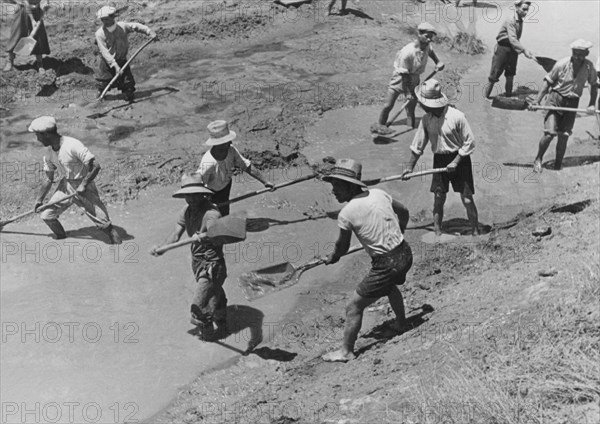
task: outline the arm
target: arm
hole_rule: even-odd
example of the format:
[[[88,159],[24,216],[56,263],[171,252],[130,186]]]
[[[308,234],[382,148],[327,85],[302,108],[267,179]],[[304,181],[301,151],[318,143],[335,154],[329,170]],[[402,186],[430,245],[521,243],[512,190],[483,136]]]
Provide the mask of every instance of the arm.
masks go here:
[[[150,38],[155,39],[157,38],[157,34],[152,29],[145,25],[138,23],[132,22],[123,23],[123,24],[127,32],[135,32],[142,33],[149,36]]]
[[[514,19],[508,23],[506,27],[507,29],[508,40],[515,51],[519,54],[523,53],[526,57],[531,59],[535,56],[531,52],[524,47],[517,36],[516,23]]]
[[[106,39],[101,28],[96,33],[96,42],[103,58],[107,62],[110,67],[114,68],[118,73],[120,69],[117,63],[114,55],[110,53],[109,49],[106,43]]]
[[[458,129],[459,135],[463,141],[463,145],[459,149],[457,155],[451,163],[446,166],[448,173],[452,173],[455,172],[458,165],[462,160],[465,156],[469,156],[474,150],[475,144],[474,140],[474,136],[466,118],[463,117],[458,123]]]
[[[53,183],[54,179],[54,170],[47,170],[46,173],[46,180],[42,184],[39,190],[34,206],[34,210],[37,211],[38,207],[41,206]]]
[[[590,85],[590,101],[588,107],[588,112],[595,113],[595,108],[598,92],[598,88],[597,84],[592,84],[594,85]]]
[[[430,49],[429,56],[432,59],[436,65],[435,69],[436,71],[440,71],[444,69],[445,68],[445,64],[439,60],[436,54],[433,49]]]
[[[538,105],[539,105],[544,97],[548,94],[550,87],[550,85],[548,81],[547,81],[545,77],[542,84],[542,87],[538,94],[538,95],[533,104]]]
[[[411,151],[411,157],[408,165],[406,169],[402,174],[404,180],[410,179],[404,177],[407,173],[412,173],[417,162],[421,155],[429,140],[427,131],[424,125],[425,116],[421,121],[418,128],[412,143],[410,147]]]
[[[178,241],[185,230],[185,229],[181,224],[177,223],[172,233],[167,236],[162,244],[163,245],[165,245],[173,243]],[[159,256],[162,254],[155,251],[158,247],[159,246],[155,246],[151,249],[150,253],[154,256]]]
[[[402,233],[404,233],[406,229],[409,219],[409,212],[407,208],[403,204],[396,200],[392,198],[392,207],[394,211],[398,217],[400,226]]]
[[[84,163],[85,168],[87,169],[87,173],[80,184],[76,191],[79,195],[84,192],[89,184],[91,182],[95,179],[99,172],[101,168],[99,164],[92,158],[88,162]]]
[[[340,228],[340,230],[337,241],[335,243],[334,251],[328,256],[325,263],[329,265],[329,264],[333,264],[339,261],[340,257],[344,255],[348,250],[350,246],[351,237],[352,233],[351,230],[346,230]]]
[[[263,178],[261,174],[258,172],[253,172],[252,169],[251,164],[244,169],[244,171],[254,178],[260,182],[266,187],[271,189],[275,186],[272,183]]]

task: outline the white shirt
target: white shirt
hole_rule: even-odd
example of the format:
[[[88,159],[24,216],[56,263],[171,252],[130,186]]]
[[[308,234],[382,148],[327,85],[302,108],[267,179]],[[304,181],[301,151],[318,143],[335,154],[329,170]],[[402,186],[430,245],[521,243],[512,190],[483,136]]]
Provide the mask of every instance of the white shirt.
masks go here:
[[[446,106],[441,116],[437,117],[429,113],[423,116],[410,148],[413,152],[419,156],[423,154],[424,149],[430,140],[431,146],[433,154],[447,154],[457,152],[462,156],[468,156],[473,152],[475,145],[473,134],[464,114],[456,108],[452,107]]]
[[[370,256],[374,256],[388,253],[401,244],[404,239],[401,231],[398,217],[392,207],[392,197],[384,191],[379,189],[369,189],[368,195],[352,199],[347,205],[343,207],[338,216],[338,225],[341,229],[353,231],[359,241]]]
[[[234,146],[230,146],[227,155],[224,160],[218,161],[211,154],[210,150],[204,154],[197,172],[201,174],[204,184],[210,189],[214,191],[219,191],[225,188],[231,181],[236,168],[245,170],[251,165],[251,161],[243,157],[238,150]]]
[[[47,172],[58,170],[60,176],[70,180],[83,179],[87,174],[87,165],[95,156],[78,140],[74,138],[66,136],[61,136],[60,143],[60,147],[58,151],[54,151],[51,146],[48,147],[47,153],[43,158],[43,170]]]

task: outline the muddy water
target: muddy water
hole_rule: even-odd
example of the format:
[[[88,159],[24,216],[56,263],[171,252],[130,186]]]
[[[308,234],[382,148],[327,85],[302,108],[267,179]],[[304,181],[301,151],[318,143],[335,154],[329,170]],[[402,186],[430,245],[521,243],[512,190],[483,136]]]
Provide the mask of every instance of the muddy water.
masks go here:
[[[482,91],[487,81],[492,50],[501,19],[512,12],[505,2],[501,9],[460,7],[462,27],[476,32],[489,48],[487,54],[470,61],[471,71],[464,76],[459,87],[447,87],[447,93],[453,103],[465,113],[475,134],[477,147],[472,157],[476,192],[475,199],[479,209],[480,223],[489,224],[509,219],[522,210],[536,207],[538,202],[550,199],[556,193],[570,187],[570,176],[577,172],[578,166],[566,167],[560,172],[546,169],[541,176],[532,173],[531,163],[537,153],[537,144],[542,133],[543,117],[541,113],[493,109],[483,98]],[[374,144],[369,134],[369,126],[378,119],[379,107],[361,107],[327,112],[309,132],[310,146],[304,152],[311,161],[320,161],[323,156],[350,157],[363,161],[363,178],[374,178],[402,173],[402,164],[410,159],[409,147],[414,135],[408,126],[401,125],[394,128],[407,131],[389,144]],[[522,42],[537,55],[559,59],[570,54],[569,44],[578,37],[592,40],[595,45],[589,59],[595,61],[598,53],[600,6],[598,2],[579,1],[567,2],[548,1],[535,8],[525,26]],[[381,186],[408,204],[413,214],[425,210],[429,217],[432,201],[429,191],[430,177],[424,177],[408,182],[389,182]],[[545,73],[539,65],[520,56],[515,86],[539,87]],[[576,137],[588,138],[586,131],[597,134],[599,130],[594,117],[582,116],[577,119],[572,139]],[[445,218],[467,218],[458,195],[450,195],[447,202]],[[418,164],[423,169],[431,168],[432,154],[428,148]],[[461,24],[437,22],[437,26],[454,33]],[[458,15],[452,5],[439,16],[451,16],[453,23]],[[554,158],[554,143],[543,158],[547,161]],[[579,105],[587,106],[589,95],[587,88]],[[504,92],[504,79],[496,87],[496,93]],[[588,150],[591,155],[598,154],[593,147]],[[383,91],[388,81],[382,81]]]
[[[98,422],[109,423],[144,419],[157,412],[200,372],[234,361],[261,329],[265,342],[281,329],[281,317],[293,306],[294,298],[289,291],[248,304],[237,287],[237,277],[240,273],[287,260],[297,265],[309,260],[322,249],[313,235],[324,233],[331,224],[324,218],[310,219],[301,213],[311,204],[316,212],[333,208],[322,184],[305,182],[305,194],[287,188],[267,196],[263,195],[233,206],[231,211],[247,216],[250,223],[247,242],[227,247],[229,315],[236,332],[223,341],[229,346],[203,343],[190,333],[189,306],[194,286],[187,246],[167,253],[161,258],[153,258],[146,252],[171,232],[182,202],[170,197],[174,188],[151,190],[125,208],[110,208],[113,222],[127,233],[124,244],[116,248],[109,246],[86,218],[77,213],[65,213],[63,221],[70,238],[56,242],[46,236],[48,231],[38,219],[7,226],[0,235],[2,248],[1,269],[2,348],[1,357],[3,422],[23,422],[31,418],[38,422]],[[261,188],[256,182],[240,181],[234,186],[235,195]],[[273,180],[291,179],[309,172],[305,170],[273,176]]]

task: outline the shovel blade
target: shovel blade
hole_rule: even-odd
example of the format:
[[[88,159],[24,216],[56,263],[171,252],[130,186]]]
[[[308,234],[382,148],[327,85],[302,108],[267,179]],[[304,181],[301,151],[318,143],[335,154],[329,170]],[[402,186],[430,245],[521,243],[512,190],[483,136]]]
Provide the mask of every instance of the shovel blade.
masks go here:
[[[295,271],[295,268],[288,262],[285,262],[273,265],[253,271],[253,273],[258,274],[266,274],[270,275],[277,274],[286,274]]]
[[[36,45],[37,41],[32,37],[25,37],[20,39],[14,49],[14,53],[18,55],[27,56],[31,55]]]
[[[219,244],[227,244],[239,242],[246,239],[246,219],[232,216],[226,216],[215,221],[208,229],[207,234],[210,239]]]
[[[546,57],[536,56],[536,61],[537,61],[539,65],[541,65],[546,72],[550,72],[554,66],[556,62],[554,59]]]
[[[492,107],[501,109],[514,110],[525,110],[529,107],[527,101],[515,98],[511,98],[507,97],[498,96],[493,99],[492,103]]]

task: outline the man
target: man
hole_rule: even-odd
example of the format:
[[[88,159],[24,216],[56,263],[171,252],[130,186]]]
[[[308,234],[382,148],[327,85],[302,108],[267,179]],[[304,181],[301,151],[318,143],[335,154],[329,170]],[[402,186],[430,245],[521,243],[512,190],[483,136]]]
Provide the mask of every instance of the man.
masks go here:
[[[44,13],[50,8],[50,4],[49,0],[43,2],[40,0],[8,0],[12,3],[16,3],[17,5],[11,25],[9,38],[7,44],[6,50],[8,54],[8,61],[2,71],[8,72],[14,69],[14,62],[15,56],[14,49],[22,38],[29,36],[33,29],[34,24],[40,24],[34,37],[36,44],[31,53],[36,56],[36,66],[39,72],[43,72],[43,55],[50,55],[50,49],[47,34],[43,20]]]
[[[436,29],[431,24],[424,22],[417,27],[417,39],[403,47],[397,54],[394,63],[394,72],[388,87],[388,96],[386,104],[380,114],[379,121],[379,125],[386,126],[389,114],[393,108],[396,101],[401,94],[405,96],[410,101],[406,107],[407,117],[412,127],[416,128],[415,108],[417,103],[414,97],[414,89],[420,84],[420,76],[426,69],[427,61],[429,57],[434,61],[436,71],[440,71],[444,69],[445,65],[438,58],[431,46],[431,42],[436,34]]]
[[[420,104],[426,113],[420,124],[411,146],[411,157],[408,167],[402,174],[405,175],[412,172],[417,161],[423,153],[427,143],[431,141],[431,148],[434,155],[433,168],[447,168],[447,173],[434,174],[432,179],[431,190],[434,194],[433,216],[434,220],[434,231],[437,236],[441,236],[445,201],[451,182],[454,192],[460,193],[462,202],[465,207],[472,230],[474,236],[479,235],[478,220],[478,213],[473,199],[474,187],[470,157],[475,147],[473,133],[463,113],[448,105],[448,99],[442,92],[439,82],[435,78],[421,84],[415,93]]]
[[[337,161],[331,173],[322,179],[331,183],[333,188],[333,194],[340,203],[349,202],[339,213],[338,220],[339,234],[333,251],[327,258],[326,264],[335,264],[348,250],[353,232],[372,259],[372,267],[368,274],[358,286],[346,308],[346,319],[342,347],[323,356],[323,361],[342,362],[354,359],[354,346],[361,328],[364,309],[382,297],[386,295],[396,316],[395,330],[401,331],[407,327],[403,297],[397,286],[405,282],[407,273],[412,265],[412,252],[403,235],[409,218],[409,212],[402,204],[391,198],[389,194],[379,189],[363,190],[368,187],[361,181],[361,164],[351,159],[342,159]]]
[[[96,224],[97,228],[103,230],[108,236],[111,244],[121,244],[121,238],[112,225],[106,208],[99,196],[94,180],[101,169],[94,156],[79,140],[58,133],[56,121],[52,116],[42,116],[32,121],[28,130],[35,133],[38,141],[48,148],[43,160],[43,169],[47,176],[40,189],[34,208],[36,210],[41,206],[55,179],[55,173],[58,169],[61,178],[55,191],[49,202],[55,202],[76,192],[76,196],[45,209],[41,213],[41,217],[55,235],[56,239],[66,239],[66,232],[58,219],[60,215],[74,203],[82,208],[91,220]]]
[[[485,89],[485,99],[491,99],[491,95],[494,84],[498,82],[500,77],[503,73],[506,79],[505,86],[505,96],[508,97],[512,96],[513,85],[514,77],[516,74],[518,55],[522,53],[529,59],[535,60],[535,55],[521,44],[520,40],[523,29],[523,19],[528,13],[531,1],[527,0],[515,0],[515,14],[504,21],[496,38],[497,43],[492,60],[491,70],[488,78],[489,82]]]
[[[218,205],[221,215],[225,216],[229,214],[230,208],[228,203],[232,184],[232,178],[236,169],[241,169],[260,182],[267,188],[273,189],[274,185],[271,182],[267,181],[258,173],[252,171],[251,162],[240,154],[236,147],[232,146],[232,141],[236,138],[237,134],[233,131],[229,129],[227,121],[223,120],[212,121],[207,127],[210,136],[205,144],[211,147],[209,151],[204,154],[197,172],[200,174],[205,185],[214,192],[213,201]]]
[[[592,62],[587,59],[592,43],[579,38],[570,45],[572,52],[571,56],[557,61],[551,71],[544,78],[542,88],[532,106],[539,105],[543,97],[547,94],[546,106],[577,108],[586,83],[589,83],[590,98],[587,110],[589,114],[594,114],[598,90],[598,84],[596,71]],[[577,112],[547,111],[544,120],[544,134],[540,141],[537,155],[534,162],[534,172],[541,173],[543,157],[554,136],[558,136],[556,147],[556,154],[554,166],[554,170],[560,170],[567,146],[568,139],[572,132]]]
[[[157,36],[155,32],[148,27],[139,23],[119,22],[115,20],[116,9],[111,6],[105,6],[97,11],[97,16],[102,22],[102,26],[95,33],[96,42],[102,55],[102,58],[99,63],[98,73],[96,77],[99,97],[115,75],[120,72],[121,68],[127,61],[127,56],[129,48],[128,35],[131,32],[139,32],[147,35],[157,41]],[[117,82],[118,86],[125,95],[125,99],[129,102],[134,101],[135,83],[133,75],[129,66],[124,70],[122,75]]]
[[[207,238],[200,238],[191,244],[192,268],[197,284],[196,292],[191,307],[191,323],[199,328],[201,338],[208,341],[215,340],[224,336],[227,330],[226,312],[227,300],[223,285],[227,276],[227,272],[222,245],[215,243]],[[206,232],[213,221],[218,219],[222,216],[211,200],[213,192],[204,186],[200,174],[183,174],[181,182],[181,189],[174,194],[173,198],[184,198],[187,204],[181,212],[178,219],[174,231],[165,239],[164,244],[169,244],[178,241],[185,231],[190,237]],[[155,246],[150,253],[155,256],[161,255]]]

